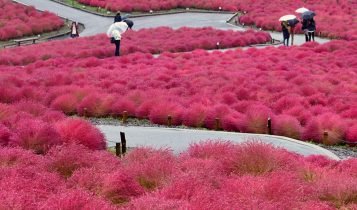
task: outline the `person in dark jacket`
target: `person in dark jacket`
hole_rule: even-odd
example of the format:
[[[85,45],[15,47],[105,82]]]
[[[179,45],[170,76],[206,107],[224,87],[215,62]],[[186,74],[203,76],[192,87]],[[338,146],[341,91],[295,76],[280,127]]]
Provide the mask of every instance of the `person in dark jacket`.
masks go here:
[[[308,38],[308,29],[307,31],[308,20],[304,19],[303,18],[302,24],[302,28],[301,28],[304,32],[305,37],[305,41],[308,42],[309,41]]]
[[[285,46],[289,46],[290,30],[290,26],[289,26],[287,21],[282,21],[281,23],[283,35],[283,42]]]
[[[119,11],[114,18],[114,23],[117,22],[121,22],[122,20],[121,14]]]
[[[316,25],[314,20],[313,18],[311,19],[304,19],[302,23],[302,30],[303,30],[305,34],[305,38],[306,42],[308,42],[312,40],[313,41],[315,41],[314,38],[315,33],[316,29]]]
[[[307,27],[308,35],[308,40],[311,41],[315,41],[314,38],[315,37],[316,25],[314,20],[313,18],[309,20],[308,23]]]

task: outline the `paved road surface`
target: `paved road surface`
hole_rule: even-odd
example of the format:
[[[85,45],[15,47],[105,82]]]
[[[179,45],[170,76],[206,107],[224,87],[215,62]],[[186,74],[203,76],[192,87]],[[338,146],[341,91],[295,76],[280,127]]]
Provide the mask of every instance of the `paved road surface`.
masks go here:
[[[144,28],[163,26],[168,26],[173,28],[177,28],[185,26],[192,27],[202,27],[209,26],[224,30],[228,30],[229,29],[241,31],[247,30],[248,29],[228,24],[225,22],[233,15],[228,14],[198,13],[181,13],[179,14],[163,15],[147,17],[140,17],[133,19],[135,23],[133,29],[138,30]],[[17,0],[17,1],[28,5],[32,5],[41,10],[47,10],[59,15],[84,24],[86,28],[80,35],[83,36],[89,36],[101,33],[105,33],[109,26],[113,22],[113,18],[102,17],[88,13],[62,5],[48,0]],[[295,35],[295,44],[299,45],[305,43],[305,39],[303,35]],[[282,33],[270,32],[271,36],[275,39],[282,40]],[[322,39],[317,37],[316,42],[323,43],[330,41],[327,39]]]
[[[128,147],[147,146],[158,148],[164,147],[165,148],[171,148],[176,154],[186,150],[191,143],[199,142],[203,140],[228,140],[237,143],[239,143],[250,140],[260,140],[278,147],[282,147],[290,151],[298,153],[306,156],[315,154],[328,156],[330,158],[338,160],[339,158],[331,152],[318,146],[284,137],[267,135],[251,134],[227,132],[219,131],[221,132],[213,131],[181,129],[169,128],[147,127],[141,127],[133,126],[127,127],[121,126],[100,125],[96,126],[104,133],[108,142],[108,146],[115,146],[115,142],[120,142],[120,132],[125,132]]]

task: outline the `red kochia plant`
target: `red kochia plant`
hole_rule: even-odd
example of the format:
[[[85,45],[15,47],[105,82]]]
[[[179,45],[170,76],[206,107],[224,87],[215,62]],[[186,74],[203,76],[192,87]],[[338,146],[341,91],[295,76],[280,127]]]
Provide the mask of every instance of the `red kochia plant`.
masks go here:
[[[199,28],[180,28],[175,30],[168,27],[161,27],[153,29],[142,29],[138,31],[130,31],[125,36],[126,41],[124,42],[121,50],[123,55],[136,53],[138,52],[156,54],[166,52],[180,52],[191,51],[197,48],[210,50],[216,48],[216,43],[221,40],[221,48],[240,47],[247,46],[252,44],[265,43],[270,40],[270,35],[265,32],[248,30],[244,32],[235,31],[231,30],[227,31],[219,30],[209,27]],[[21,47],[14,49],[6,49],[0,52],[0,65],[25,65],[39,61],[47,60],[49,58],[56,59],[65,57],[68,58],[88,58],[88,60],[82,60],[79,65],[81,67],[94,67],[100,65],[101,61],[92,57],[103,58],[112,56],[112,47],[108,41],[106,35],[101,34],[96,36],[80,38],[75,40],[69,40],[53,41],[25,47]],[[11,101],[17,99],[16,87],[9,87],[1,91],[6,93],[0,100],[7,101]],[[256,36],[261,37],[259,41],[254,40]],[[72,48],[65,48],[70,45]],[[200,37],[193,39],[190,37]]]
[[[43,32],[47,32],[58,29],[65,23],[60,19],[60,18],[49,12],[39,12],[33,7],[26,6],[18,3],[13,2],[9,0],[0,0],[0,40],[7,40],[18,37],[29,35],[38,34]]]
[[[13,134],[12,133],[6,126],[0,123],[0,146],[7,146]]]
[[[258,133],[267,133],[267,122],[269,117],[272,117],[272,112],[268,107],[261,105],[257,105],[259,106],[253,106],[249,107],[247,111],[245,121],[246,119],[247,132]]]
[[[169,150],[161,149],[157,150],[150,148],[139,148],[134,151],[128,154],[123,161],[123,164],[127,171],[132,174],[138,182],[144,189],[149,190],[154,190],[164,185],[168,178],[172,173],[175,166],[175,159],[173,155]]]
[[[16,133],[16,138],[12,138],[9,143],[11,145],[20,146],[26,149],[30,149],[39,154],[46,153],[52,146],[57,145],[62,143],[60,135],[55,128],[51,125],[42,121],[33,119],[27,119],[18,121],[13,131]]]
[[[73,189],[68,190],[64,190],[58,194],[54,194],[47,199],[47,200],[39,204],[39,209],[43,210],[58,209],[68,210],[73,209],[82,209],[105,210],[115,210],[116,208],[109,203],[104,199],[79,189]]]
[[[281,149],[277,149],[269,145],[259,142],[248,142],[241,145],[237,153],[234,157],[235,159],[232,170],[234,173],[242,175],[243,174],[260,175],[276,171],[287,170],[294,170],[298,165],[298,158],[291,155],[285,150]]]
[[[346,130],[346,126],[345,124],[338,115],[334,115],[329,113],[324,115],[319,116],[315,119],[313,119],[307,124],[303,135],[303,139],[306,140],[313,140],[327,144],[331,145],[341,143],[341,142],[344,138],[344,137]],[[328,135],[326,140],[323,133],[326,131]]]
[[[173,199],[168,199],[158,196],[145,195],[138,198],[132,200],[129,204],[127,208],[128,210],[143,209],[166,209],[185,210],[190,209],[190,207],[189,202],[183,200]]]
[[[118,170],[108,175],[104,178],[103,183],[103,187],[100,193],[114,204],[120,204],[128,202],[132,197],[136,197],[144,193],[144,191],[142,187],[136,182],[134,178],[131,174],[126,172],[121,169]]]
[[[299,140],[302,132],[302,127],[297,119],[291,116],[287,115],[279,115],[275,117],[274,117],[272,125],[273,125],[273,131],[274,135],[279,135],[288,137],[293,138]]]
[[[71,143],[77,144],[81,144],[85,146],[90,149],[97,150],[105,149],[106,145],[104,137],[102,133],[96,128],[88,122],[84,120],[77,118],[67,119],[63,121],[57,123],[55,126],[60,135],[63,142],[66,143],[73,144]]]
[[[89,167],[93,164],[93,157],[91,157],[90,152],[84,146],[72,144],[73,145],[65,145],[54,147],[48,152],[47,157],[49,160],[48,166],[47,166],[50,171],[56,172],[60,175],[65,178],[69,178],[77,169]]]
[[[350,145],[355,145],[356,147],[357,143],[357,125],[355,125],[353,126],[349,128],[348,128],[346,136],[346,140],[351,143],[353,143]]]

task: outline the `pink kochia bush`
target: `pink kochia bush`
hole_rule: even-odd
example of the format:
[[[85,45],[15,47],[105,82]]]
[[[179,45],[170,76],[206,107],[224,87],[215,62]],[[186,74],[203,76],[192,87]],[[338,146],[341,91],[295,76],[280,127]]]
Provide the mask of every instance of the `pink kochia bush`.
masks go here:
[[[0,0],[0,39],[1,41],[24,36],[39,34],[52,31],[61,28],[65,23],[58,17],[56,15],[46,11],[42,12],[37,11],[34,7],[30,7],[8,0]]]
[[[63,142],[71,144],[80,144],[85,146],[91,149],[96,150],[105,149],[106,147],[104,136],[99,130],[86,121],[81,119],[67,119],[63,121],[62,121],[55,125],[63,141]]]
[[[101,7],[113,11],[123,11],[128,12],[137,11],[148,12],[151,10],[167,10],[177,8],[193,8],[213,10],[218,10],[220,9],[234,12],[241,11],[246,13],[239,17],[239,23],[247,25],[254,25],[260,28],[271,30],[282,30],[278,18],[287,14],[294,14],[295,10],[303,6],[317,13],[316,19],[317,25],[317,33],[322,32],[323,36],[334,38],[338,37],[343,39],[354,40],[357,38],[357,24],[354,20],[355,12],[355,6],[353,1],[345,0],[334,1],[334,0],[307,1],[303,0],[294,0],[288,1],[280,0],[276,0],[272,2],[263,0],[214,0],[210,1],[190,0],[170,0],[166,1],[154,0],[136,0],[128,2],[124,0],[78,0],[80,3],[96,7]],[[298,25],[299,31],[301,25]]]
[[[9,124],[16,124],[18,119],[37,117],[45,119],[44,114],[47,107],[69,114],[100,117],[113,116],[121,116],[126,110],[130,117],[144,118],[159,124],[167,124],[168,115],[172,116],[172,124],[214,129],[219,119],[218,128],[224,130],[267,134],[267,120],[271,117],[273,134],[309,141],[323,142],[327,144],[337,144],[347,141],[352,145],[356,140],[354,133],[357,122],[355,85],[357,81],[355,56],[357,47],[357,41],[333,41],[326,44],[308,43],[300,47],[255,49],[207,52],[199,49],[189,53],[164,53],[157,57],[147,54],[135,53],[117,58],[98,59],[93,57],[80,59],[60,58],[37,62],[24,66],[0,66],[0,81],[6,84],[5,88],[10,90],[0,95],[0,118],[8,118]],[[62,116],[46,115],[46,120],[59,118],[56,128],[65,142],[77,142],[94,149],[102,148],[102,137],[97,133],[91,141],[81,137],[92,132],[90,128],[77,120],[70,119],[62,124]],[[26,112],[14,114],[13,107]],[[328,132],[328,139],[324,138],[324,132]],[[19,102],[23,98],[27,99]]]
[[[65,144],[75,144],[82,145],[93,150],[101,150],[107,148],[103,134],[96,128],[87,121],[77,118],[67,118],[63,113],[49,109],[43,105],[35,102],[25,100],[27,101],[20,101],[12,105],[8,105],[0,103],[0,146],[20,147],[31,150],[35,153],[40,154],[45,154],[54,146]]]
[[[164,52],[179,52],[192,51],[195,49],[204,49],[208,50],[217,48],[216,43],[220,43],[219,48],[242,47],[257,44],[263,44],[271,40],[269,33],[250,30],[242,32],[230,30],[218,30],[210,27],[198,28],[191,28],[185,27],[174,30],[168,27],[160,27],[153,29],[142,29],[138,31],[128,31],[123,37],[121,52],[122,55],[138,52],[157,54]],[[15,48],[17,49],[7,49],[0,52],[0,64],[13,65],[21,65],[31,63],[42,60],[47,60],[51,58],[67,57],[68,58],[84,58],[93,56],[99,58],[109,57],[114,55],[114,46],[109,41],[106,35],[95,35],[97,36],[81,38],[74,40],[69,40],[53,41],[37,45]],[[86,65],[96,65],[93,62]],[[70,48],[65,46],[73,46]]]
[[[94,151],[79,145],[65,145],[53,147],[43,156],[20,148],[0,147],[0,209],[76,209],[80,208],[93,209],[210,209],[250,209],[254,208],[273,209],[356,209],[357,169],[356,158],[338,161],[329,159],[323,156],[316,156],[304,157],[270,145],[255,141],[238,144],[217,140],[210,140],[191,145],[188,150],[176,156],[166,149],[138,148],[131,150],[127,155],[120,159],[106,151]]]

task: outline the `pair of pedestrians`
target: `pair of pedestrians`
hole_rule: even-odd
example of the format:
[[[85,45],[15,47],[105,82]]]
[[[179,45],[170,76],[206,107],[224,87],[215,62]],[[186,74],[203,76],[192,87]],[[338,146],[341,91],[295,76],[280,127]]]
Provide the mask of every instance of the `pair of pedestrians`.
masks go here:
[[[291,35],[291,45],[293,45],[294,36],[295,32],[295,28],[296,26],[300,21],[296,19],[291,19],[293,20],[283,21],[282,20],[281,24],[283,35],[283,43],[285,46],[289,46],[289,41]],[[302,23],[302,30],[304,31],[305,37],[306,42],[313,41],[314,41],[316,28],[316,24],[313,18],[309,19],[303,19]]]

